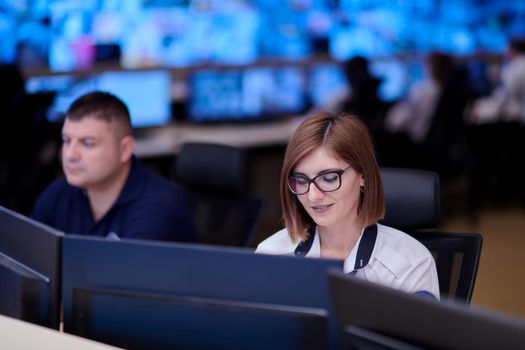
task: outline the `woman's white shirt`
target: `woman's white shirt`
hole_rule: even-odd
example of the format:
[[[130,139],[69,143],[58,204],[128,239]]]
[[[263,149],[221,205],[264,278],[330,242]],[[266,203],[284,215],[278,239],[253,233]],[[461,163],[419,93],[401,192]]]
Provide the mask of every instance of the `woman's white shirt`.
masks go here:
[[[357,277],[376,283],[411,293],[422,292],[429,292],[439,299],[439,286],[434,259],[428,249],[417,240],[403,232],[377,223],[377,238],[368,263],[365,267],[358,269],[356,273]],[[299,241],[295,242],[290,239],[287,229],[282,229],[259,244],[256,249],[256,253],[261,253],[279,255],[293,255]],[[344,262],[344,273],[353,272],[359,245],[363,236],[363,230],[356,244]],[[321,257],[319,235],[316,228],[315,236],[311,247],[305,257],[317,258]]]

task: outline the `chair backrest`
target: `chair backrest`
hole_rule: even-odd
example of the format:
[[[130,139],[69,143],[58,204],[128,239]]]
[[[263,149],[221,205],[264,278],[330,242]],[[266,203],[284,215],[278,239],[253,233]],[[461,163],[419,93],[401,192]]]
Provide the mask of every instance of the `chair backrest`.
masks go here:
[[[184,143],[177,156],[174,167],[175,176],[185,187],[194,188],[200,191],[208,190],[215,193],[220,192],[238,193],[248,190],[249,181],[248,170],[249,168],[247,152],[243,149],[228,145],[208,143]]]
[[[459,233],[437,232],[412,232],[411,235],[417,239],[427,247],[433,255],[436,263],[440,288],[440,293],[442,297],[466,304],[470,304],[476,278],[481,253],[482,243],[482,236],[477,233]]]
[[[441,297],[445,299],[452,299],[462,303],[469,304],[472,296],[482,247],[482,235],[475,233],[459,233],[424,231],[418,230],[433,228],[439,223],[440,213],[440,189],[439,176],[435,172],[423,170],[398,168],[390,168],[382,167],[381,172],[384,187],[386,212],[382,223],[405,231],[425,245],[432,253],[436,262]]]
[[[200,243],[234,246],[252,246],[256,237],[265,212],[266,198],[248,193],[249,177],[249,159],[246,151],[236,147],[221,144],[201,143],[186,143],[182,147],[175,161],[173,171],[175,179],[183,188],[187,196],[193,211],[198,237]]]
[[[381,222],[386,225],[400,229],[410,231],[434,227],[438,225],[440,218],[440,186],[439,177],[436,172],[415,169],[401,168],[381,167],[380,171],[384,187],[386,212],[385,217]]]

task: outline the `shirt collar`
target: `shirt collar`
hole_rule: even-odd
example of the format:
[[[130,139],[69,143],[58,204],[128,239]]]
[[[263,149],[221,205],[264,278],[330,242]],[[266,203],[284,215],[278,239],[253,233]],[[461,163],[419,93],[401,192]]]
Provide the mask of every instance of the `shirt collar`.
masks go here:
[[[137,199],[141,194],[145,185],[146,170],[139,162],[135,155],[133,155],[131,161],[131,168],[125,183],[124,187],[115,204],[116,205],[124,204],[130,201]]]
[[[369,264],[375,245],[377,233],[377,225],[373,225],[366,228],[363,228],[355,245],[344,262],[344,272],[349,273],[365,266]],[[320,242],[318,229],[316,226],[313,235],[306,241],[310,240],[303,249],[303,254],[297,254],[297,248],[295,255],[301,255],[306,257],[319,258],[320,256]],[[361,261],[357,265],[356,262],[359,253]],[[365,232],[366,230],[366,236],[364,239]]]

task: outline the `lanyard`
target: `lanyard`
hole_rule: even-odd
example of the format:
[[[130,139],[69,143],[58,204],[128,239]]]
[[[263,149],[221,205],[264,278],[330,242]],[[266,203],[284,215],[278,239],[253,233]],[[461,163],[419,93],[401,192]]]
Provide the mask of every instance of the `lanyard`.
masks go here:
[[[362,268],[366,266],[369,262],[377,237],[377,225],[375,224],[365,228],[364,232],[358,247],[354,269],[350,274],[355,274],[357,270]],[[309,231],[309,237],[305,240],[300,242],[296,248],[294,252],[295,256],[305,257],[312,247],[315,236],[315,225]]]

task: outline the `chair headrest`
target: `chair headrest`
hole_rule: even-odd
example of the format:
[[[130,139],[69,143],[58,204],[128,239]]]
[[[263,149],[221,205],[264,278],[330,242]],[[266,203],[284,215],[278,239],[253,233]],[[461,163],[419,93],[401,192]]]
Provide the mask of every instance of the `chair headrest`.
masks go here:
[[[184,143],[175,161],[174,174],[177,180],[185,186],[204,190],[207,189],[217,191],[243,191],[247,189],[248,183],[248,157],[246,151],[242,149],[227,145],[207,143]]]
[[[380,170],[384,188],[385,198],[385,218],[381,221],[383,224],[408,231],[434,227],[439,224],[440,216],[440,183],[438,174],[434,172],[430,171],[414,169],[381,167]]]

